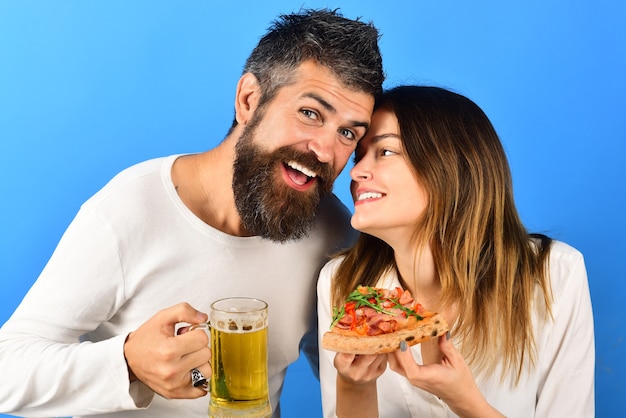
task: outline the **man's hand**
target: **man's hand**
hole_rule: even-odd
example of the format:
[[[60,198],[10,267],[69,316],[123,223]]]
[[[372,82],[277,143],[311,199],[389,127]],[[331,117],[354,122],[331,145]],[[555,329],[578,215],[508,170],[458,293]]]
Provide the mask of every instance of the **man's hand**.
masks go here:
[[[167,399],[191,399],[205,396],[207,392],[202,388],[192,386],[190,372],[194,367],[201,371],[208,379],[211,375],[211,367],[209,363],[211,356],[211,351],[208,345],[208,337],[203,330],[195,330],[175,337],[175,325],[180,322],[197,323],[208,321],[207,315],[196,310],[186,303],[182,303],[160,311],[156,314],[135,331],[129,334],[124,346],[124,353],[129,369],[129,376],[132,381],[134,376],[156,392]]]

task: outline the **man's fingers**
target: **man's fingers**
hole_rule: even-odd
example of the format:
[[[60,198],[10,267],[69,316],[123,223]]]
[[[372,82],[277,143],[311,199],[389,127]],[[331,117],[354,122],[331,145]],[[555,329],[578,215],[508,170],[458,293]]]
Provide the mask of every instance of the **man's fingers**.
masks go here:
[[[173,327],[177,324],[182,322],[191,324],[202,323],[208,321],[208,315],[197,310],[187,303],[184,302],[159,311],[153,318],[167,327]]]
[[[203,390],[192,387],[190,373],[194,367],[201,367],[210,369],[209,361],[211,356],[211,352],[208,346],[209,338],[204,330],[191,331],[178,336],[173,335],[176,324],[181,322],[190,323],[203,323],[208,319],[207,315],[195,309],[187,303],[181,303],[160,311],[134,331],[129,334],[124,347],[124,352],[130,371],[140,380],[156,392],[167,398],[184,398],[204,396]]]
[[[206,345],[193,352],[186,354],[181,360],[181,368],[186,369],[191,369],[195,367],[200,367],[210,362],[212,354],[211,349]]]
[[[197,367],[191,369],[190,374],[190,385],[194,387],[200,387],[206,390],[210,388],[211,380],[211,376],[212,370],[210,364],[204,364]]]
[[[186,353],[191,353],[201,349],[209,344],[209,334],[202,329],[197,329],[192,331],[187,331],[175,337],[176,344]]]

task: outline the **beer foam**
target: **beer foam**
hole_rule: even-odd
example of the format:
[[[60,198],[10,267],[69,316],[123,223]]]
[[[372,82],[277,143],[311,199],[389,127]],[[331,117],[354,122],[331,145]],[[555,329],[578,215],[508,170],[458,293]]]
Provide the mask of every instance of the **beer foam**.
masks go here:
[[[220,331],[231,333],[246,333],[261,330],[267,327],[267,317],[259,317],[255,315],[257,317],[243,318],[227,318],[214,320],[211,322],[211,326]]]

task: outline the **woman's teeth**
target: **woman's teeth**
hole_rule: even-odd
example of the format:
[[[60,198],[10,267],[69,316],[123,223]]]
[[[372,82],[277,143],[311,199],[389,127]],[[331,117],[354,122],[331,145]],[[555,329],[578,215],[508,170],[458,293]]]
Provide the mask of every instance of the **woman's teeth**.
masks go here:
[[[380,198],[382,197],[382,193],[372,192],[366,192],[359,195],[357,200],[362,200],[374,198]]]

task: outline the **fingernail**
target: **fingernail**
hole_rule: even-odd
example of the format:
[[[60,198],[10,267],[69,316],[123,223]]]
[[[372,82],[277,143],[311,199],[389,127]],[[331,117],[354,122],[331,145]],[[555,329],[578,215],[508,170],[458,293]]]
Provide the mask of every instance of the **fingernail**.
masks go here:
[[[449,340],[450,338],[450,332],[448,332],[450,331],[446,332],[446,340]]]
[[[408,346],[406,342],[406,341],[402,340],[400,344],[400,348],[401,352],[405,352],[406,351]]]

